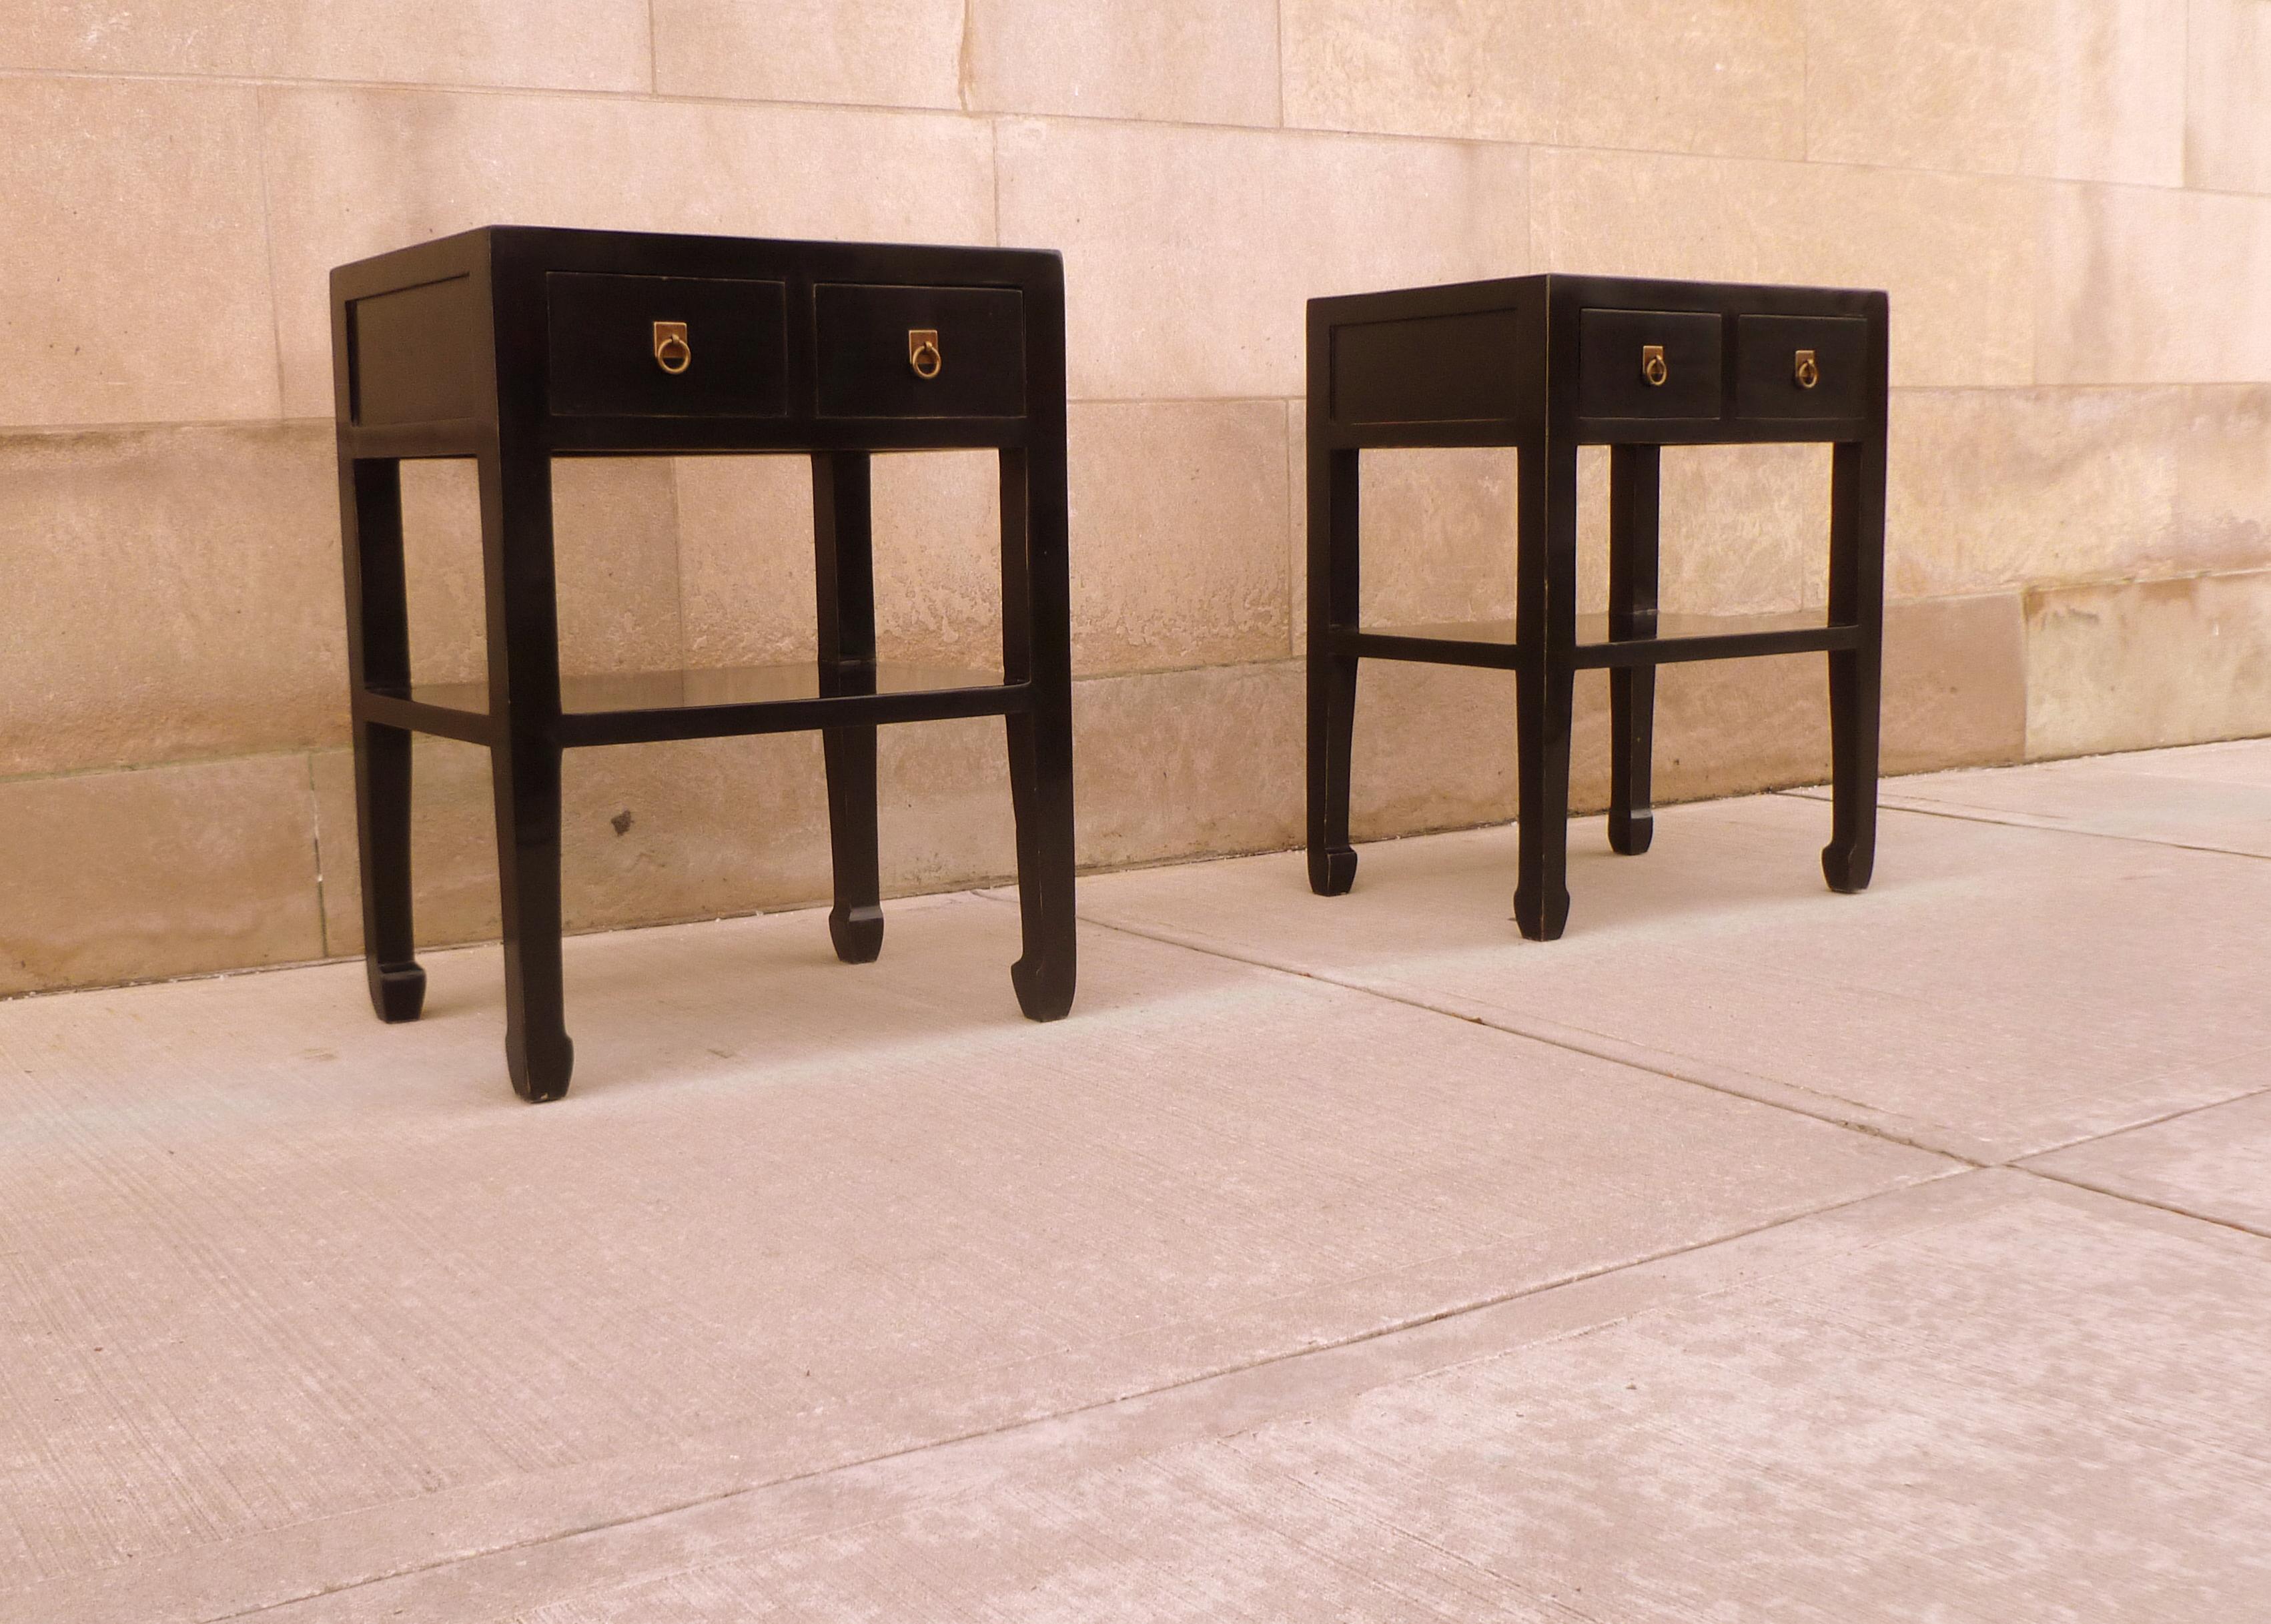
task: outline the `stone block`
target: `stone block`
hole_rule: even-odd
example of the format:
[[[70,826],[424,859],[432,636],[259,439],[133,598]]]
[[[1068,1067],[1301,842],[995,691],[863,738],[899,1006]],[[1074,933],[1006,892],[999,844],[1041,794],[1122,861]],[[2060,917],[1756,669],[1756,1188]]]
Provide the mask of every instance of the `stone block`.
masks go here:
[[[172,977],[312,959],[324,953],[315,860],[314,808],[307,756],[295,753],[126,771],[0,781],[0,822],[7,828],[10,860],[0,868],[0,995]]]

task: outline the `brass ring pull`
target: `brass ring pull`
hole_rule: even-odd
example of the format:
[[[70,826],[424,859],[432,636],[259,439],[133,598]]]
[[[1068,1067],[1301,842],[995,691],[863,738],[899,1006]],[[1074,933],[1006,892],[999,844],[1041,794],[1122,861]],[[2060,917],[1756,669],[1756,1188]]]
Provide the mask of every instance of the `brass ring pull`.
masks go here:
[[[662,370],[674,376],[685,372],[690,365],[691,354],[686,323],[655,322],[652,328],[654,358]]]
[[[1663,346],[1643,346],[1642,352],[1642,376],[1650,387],[1663,387],[1668,380],[1669,370]]]
[[[1798,387],[1808,390],[1815,388],[1820,381],[1820,372],[1815,352],[1812,350],[1798,350],[1795,356],[1794,378]]]
[[[936,330],[910,330],[907,335],[909,363],[916,376],[927,381],[937,377],[942,369],[942,358]]]

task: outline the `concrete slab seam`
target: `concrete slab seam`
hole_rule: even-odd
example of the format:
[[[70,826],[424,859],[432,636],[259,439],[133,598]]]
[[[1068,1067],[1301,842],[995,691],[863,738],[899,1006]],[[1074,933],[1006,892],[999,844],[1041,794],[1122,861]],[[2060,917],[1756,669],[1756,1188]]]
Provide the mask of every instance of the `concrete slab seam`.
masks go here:
[[[1992,808],[1963,809],[1902,799],[1880,799],[1880,810],[2123,843],[2138,844],[2258,860],[2270,860],[2263,853],[2211,845],[2077,827],[2022,813],[2000,813]],[[1803,788],[1767,792],[1780,798],[1825,803],[1830,799],[1827,793]]]
[[[1755,1091],[1696,1074],[1696,1069],[1674,1069],[1674,1057],[1605,1039],[1590,1044],[1574,1029],[1518,1024],[1502,1015],[1487,1016],[1423,1001],[1322,972],[1240,955],[1195,938],[1081,915],[1083,924],[1156,943],[1201,953],[1232,963],[1329,986],[1557,1048],[1798,1115],[1903,1147],[1947,1158],[1973,1169],[2000,1165],[2005,1161],[1978,1146],[1958,1150],[1948,1140],[1962,1141],[1962,1135],[1938,1140],[1895,1129],[1883,1120],[1873,1121],[1838,1112],[1834,1106],[1863,1110],[1859,1102],[1760,1078]],[[1830,1103],[1819,1110],[1807,1110],[1783,1095],[1806,1094]],[[996,892],[972,892],[1006,905],[1013,900]]]
[[[947,1452],[962,1452],[1087,1425],[1217,1389],[1274,1371],[1327,1368],[1368,1348],[1418,1332],[1450,1333],[1459,1325],[1559,1293],[1601,1288],[1622,1277],[1665,1288],[1664,1277],[1725,1248],[1753,1248],[1786,1231],[1811,1232],[1858,1222],[1861,1209],[1891,1203],[1895,1210],[1921,1207],[1894,1220],[1900,1228],[1854,1238],[1850,1250],[1868,1250],[1888,1243],[1914,1226],[1953,1222],[2005,1198],[2004,1170],[1961,1168],[1680,1247],[1588,1270],[1349,1337],[1195,1375],[1120,1397],[833,1464],[621,1518],[595,1521],[536,1538],[519,1540],[200,1619],[197,1624],[231,1624],[235,1620],[280,1614],[373,1588],[419,1583],[466,1567],[585,1540],[729,1504],[855,1479]],[[1547,1345],[1613,1327],[1668,1305],[1652,1298],[1524,1340],[1521,1346]],[[1409,1366],[1357,1384],[1356,1392],[1498,1357],[1503,1349],[1483,1347],[1451,1358],[1398,1360]],[[1675,1301],[1705,1300],[1808,1265],[1810,1251],[1776,1267],[1744,1270],[1677,1296]],[[1246,1419],[1217,1435],[1235,1438],[1312,1401],[1306,1394]],[[1137,1457],[1173,1446],[1175,1441],[1106,1454],[1106,1458]],[[831,1531],[897,1515],[895,1509],[830,1527]],[[963,1496],[948,1494],[925,1503],[945,1504]],[[652,1570],[657,1577],[680,1569],[666,1567]]]

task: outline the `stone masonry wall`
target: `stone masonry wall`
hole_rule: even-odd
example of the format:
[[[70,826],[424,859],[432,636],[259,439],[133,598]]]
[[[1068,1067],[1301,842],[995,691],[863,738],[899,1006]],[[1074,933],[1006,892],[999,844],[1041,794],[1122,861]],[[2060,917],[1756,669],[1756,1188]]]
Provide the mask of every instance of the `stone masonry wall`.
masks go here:
[[[0,0],[0,994],[318,958],[358,950],[324,275],[343,260],[487,221],[1060,247],[1068,273],[1079,817],[1083,862],[1113,865],[1293,845],[1301,819],[1302,302],[1310,294],[1551,269],[1885,287],[1895,317],[1888,766],[1898,771],[2271,732],[2271,0]],[[570,464],[557,471],[567,667],[601,670],[787,658],[811,649],[808,484],[800,461]],[[827,872],[817,741],[805,737],[577,752],[569,761],[569,917],[580,928],[816,900]],[[1731,610],[1821,601],[1828,454],[1760,449],[1667,456],[1666,607]],[[1500,820],[1514,811],[1509,678],[1406,667],[1367,673],[1359,706],[1360,830],[1370,835]],[[1511,452],[1368,458],[1369,600],[1428,619],[1510,611]],[[879,592],[886,652],[964,658],[997,637],[991,480],[981,459],[944,456],[879,462]],[[1817,658],[1668,671],[1657,780],[1667,799],[1819,780],[1828,761],[1821,664]],[[998,723],[887,730],[883,827],[890,883],[904,891],[1001,876],[1010,866]],[[421,938],[469,941],[496,927],[485,760],[437,742],[419,753]],[[480,622],[466,472],[428,464],[409,478],[420,674],[477,667]],[[1581,803],[1603,799],[1605,692],[1581,687]],[[1599,601],[1605,466],[1588,463],[1587,597]]]

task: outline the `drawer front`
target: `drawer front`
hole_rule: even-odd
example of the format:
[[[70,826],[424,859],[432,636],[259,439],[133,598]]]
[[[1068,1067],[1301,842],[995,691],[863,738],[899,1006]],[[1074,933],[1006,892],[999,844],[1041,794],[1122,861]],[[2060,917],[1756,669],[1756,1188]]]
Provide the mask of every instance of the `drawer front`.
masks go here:
[[[704,416],[779,416],[786,412],[785,285],[769,281],[556,272],[547,277],[550,411],[559,415]]]
[[[1748,316],[1739,318],[1737,338],[1737,412],[1741,417],[1765,420],[1852,419],[1867,415],[1870,324],[1861,318]]]
[[[1581,311],[1579,416],[1603,419],[1716,419],[1722,415],[1722,317],[1713,314],[1589,309]]]
[[[815,288],[819,415],[839,418],[1018,417],[1025,412],[1022,297],[1014,289],[824,284]]]

